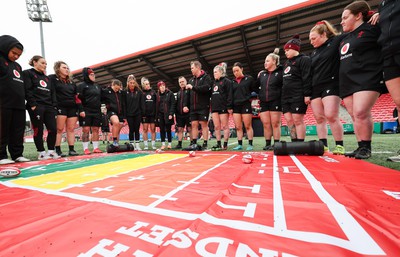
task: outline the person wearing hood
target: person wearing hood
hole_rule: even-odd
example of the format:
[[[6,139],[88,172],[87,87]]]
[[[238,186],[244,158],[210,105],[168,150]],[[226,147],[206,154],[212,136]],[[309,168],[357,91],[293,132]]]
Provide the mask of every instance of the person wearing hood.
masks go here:
[[[171,150],[172,136],[171,127],[174,122],[174,115],[176,107],[176,101],[173,92],[169,90],[166,86],[165,82],[159,81],[157,84],[158,88],[156,106],[156,120],[159,125],[160,129],[160,135],[162,144],[161,149],[162,150],[166,149],[165,142],[165,135],[167,134],[168,145],[167,148]]]
[[[213,74],[214,72],[214,82],[212,87],[211,102],[211,112],[212,118],[208,123],[214,125],[215,135],[217,140],[217,144],[211,148],[216,151],[222,150],[226,150],[228,146],[228,142],[230,134],[229,125],[229,115],[232,114],[232,100],[233,95],[232,86],[232,80],[228,79],[226,73],[227,65],[224,61],[214,67]],[[224,142],[223,147],[221,144],[221,129],[224,133]]]
[[[24,148],[23,143],[26,117],[25,106],[25,91],[22,70],[21,66],[17,62],[23,51],[23,45],[14,37],[7,35],[2,35],[0,38],[0,164],[10,164],[16,162],[26,162],[30,160],[22,156]],[[7,151],[7,147],[10,154],[12,160],[8,159]]]
[[[304,141],[306,133],[306,126],[304,122],[304,117],[306,113],[308,105],[310,102],[312,90],[311,83],[311,59],[307,56],[300,53],[301,40],[300,40],[299,35],[296,35],[284,45],[285,54],[287,58],[283,68],[282,106],[283,113],[289,129],[292,141]]]
[[[79,119],[79,123],[82,128],[82,141],[84,153],[86,155],[92,154],[88,148],[89,146],[89,136],[90,130],[92,133],[93,153],[103,153],[99,148],[99,129],[101,126],[102,119],[101,118],[101,93],[102,89],[99,85],[95,83],[95,76],[94,72],[91,68],[85,67],[82,72],[83,72],[83,80],[85,81],[78,86],[78,96],[82,103],[82,110],[80,110]]]
[[[339,45],[345,34],[340,35],[332,25],[328,21],[324,20],[318,22],[310,31],[309,36],[310,42],[315,49],[311,54],[312,89],[311,106],[317,125],[317,132],[319,140],[323,142],[326,150],[328,150],[327,135],[328,135],[327,124],[328,120],[336,146],[332,153],[338,155],[345,155],[345,149],[343,146],[343,136],[344,132],[343,127],[339,117],[339,109],[341,100],[339,96],[339,71],[340,59],[338,50]]]
[[[265,69],[259,72],[256,84],[258,88],[258,95],[260,102],[260,119],[263,125],[264,139],[265,137],[266,144],[263,150],[273,150],[271,138],[273,137],[275,143],[280,141],[281,133],[281,126],[282,108],[281,99],[283,80],[283,70],[280,64],[279,48],[276,48],[273,53],[270,53],[265,59],[264,67]]]
[[[55,147],[57,132],[56,120],[57,116],[57,107],[56,90],[50,79],[46,74],[47,62],[42,56],[36,55],[31,58],[28,64],[34,68],[23,71],[25,87],[26,89],[26,104],[28,112],[29,113],[34,133],[34,142],[38,152],[39,151],[38,160],[57,159],[61,157],[55,152]],[[43,138],[44,134],[44,125],[46,126],[47,132],[47,137],[46,139],[48,151],[45,151]]]

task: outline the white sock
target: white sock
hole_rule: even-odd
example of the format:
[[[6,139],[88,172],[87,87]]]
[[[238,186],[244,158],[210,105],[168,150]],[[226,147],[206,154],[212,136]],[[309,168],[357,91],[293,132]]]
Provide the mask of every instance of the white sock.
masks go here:
[[[155,147],[155,141],[151,141],[153,147]]]
[[[91,142],[93,143],[93,147],[94,149],[98,148],[99,143],[100,142],[96,141]]]
[[[148,141],[144,141],[145,148],[146,147],[148,147]]]
[[[83,146],[83,150],[89,149],[88,148],[89,142],[82,142]]]

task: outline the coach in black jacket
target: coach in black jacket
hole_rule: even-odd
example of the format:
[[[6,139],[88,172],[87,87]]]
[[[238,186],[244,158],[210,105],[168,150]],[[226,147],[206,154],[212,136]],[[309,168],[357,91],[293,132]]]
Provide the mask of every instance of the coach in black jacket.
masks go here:
[[[194,150],[201,149],[197,144],[197,140],[199,133],[198,129],[199,123],[202,127],[203,143],[203,147],[206,148],[207,146],[208,132],[208,121],[210,109],[210,93],[212,82],[210,77],[202,68],[200,61],[192,61],[190,64],[193,77],[190,79],[186,88],[191,90],[190,95],[190,116],[192,128],[192,134],[191,132],[192,141],[190,149]]]

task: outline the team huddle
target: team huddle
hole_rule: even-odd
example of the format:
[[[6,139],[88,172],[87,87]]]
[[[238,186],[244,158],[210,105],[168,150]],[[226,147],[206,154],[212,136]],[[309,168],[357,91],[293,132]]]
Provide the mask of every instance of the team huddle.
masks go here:
[[[263,70],[255,78],[244,73],[245,67],[238,61],[232,67],[233,78],[227,78],[228,63],[222,62],[214,67],[212,76],[203,70],[200,61],[189,62],[192,76],[189,80],[182,76],[177,79],[181,90],[175,93],[168,89],[164,81],[158,81],[156,90],[152,88],[148,78],[142,77],[139,83],[134,75],[129,75],[125,83],[114,78],[106,88],[97,84],[94,69],[83,68],[83,82],[77,86],[73,81],[68,65],[62,61],[54,63],[54,74],[46,75],[47,62],[42,56],[34,56],[30,61],[31,69],[22,71],[21,66],[16,61],[23,52],[23,45],[11,35],[0,36],[0,80],[1,106],[0,164],[30,161],[22,155],[25,126],[25,110],[28,110],[39,160],[56,159],[65,156],[60,147],[64,131],[69,148],[68,155],[73,156],[78,155],[74,148],[76,122],[83,128],[81,138],[84,155],[103,152],[99,149],[100,127],[111,127],[112,140],[111,147],[118,150],[121,127],[129,126],[129,141],[136,150],[155,149],[157,126],[161,137],[161,149],[172,149],[172,125],[176,127],[178,142],[173,149],[182,149],[185,132],[190,134],[191,144],[183,150],[202,150],[208,148],[209,130],[209,119],[213,122],[216,140],[211,150],[227,150],[230,136],[229,117],[233,117],[238,143],[232,150],[253,151],[253,130],[252,126],[253,112],[251,102],[256,94],[260,104],[260,119],[263,125],[265,144],[264,150],[273,150],[275,143],[281,140],[281,117],[284,116],[293,142],[303,142],[306,135],[305,113],[310,104],[317,123],[318,137],[328,152],[327,135],[327,124],[329,123],[335,143],[332,153],[362,159],[370,158],[373,127],[371,109],[381,94],[389,92],[399,110],[400,108],[400,8],[397,1],[383,0],[377,13],[372,12],[366,1],[356,1],[344,7],[341,24],[343,33],[339,33],[327,20],[318,21],[309,33],[309,39],[314,51],[309,55],[301,54],[301,40],[297,34],[283,46],[287,61],[280,65],[279,47],[266,56]],[[342,100],[352,119],[359,148],[346,153],[343,142],[343,127],[339,118],[339,108]],[[43,140],[46,127],[47,131],[46,138],[47,152]],[[245,134],[248,141],[247,146],[242,145]],[[12,158],[8,160],[7,147]],[[202,144],[197,143],[201,134]],[[93,150],[88,149],[91,141]]]

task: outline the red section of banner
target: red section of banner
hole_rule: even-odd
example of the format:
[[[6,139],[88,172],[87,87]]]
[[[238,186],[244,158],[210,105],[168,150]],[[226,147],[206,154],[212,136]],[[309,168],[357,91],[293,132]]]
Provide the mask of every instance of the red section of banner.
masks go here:
[[[194,157],[179,158],[119,175],[57,191],[27,189],[11,181],[0,184],[0,256],[135,256],[139,257],[160,256],[208,256],[213,257],[232,256],[347,256],[351,257],[368,256],[397,256],[400,251],[400,172],[367,163],[338,156],[308,157],[275,156],[263,153],[253,153],[254,163],[243,165],[240,153],[199,153]]]

